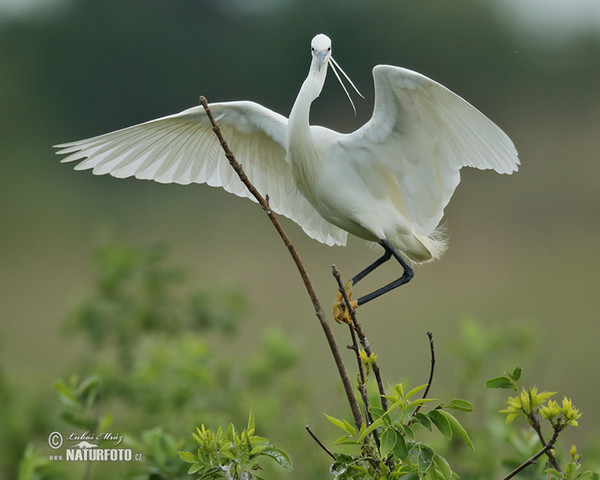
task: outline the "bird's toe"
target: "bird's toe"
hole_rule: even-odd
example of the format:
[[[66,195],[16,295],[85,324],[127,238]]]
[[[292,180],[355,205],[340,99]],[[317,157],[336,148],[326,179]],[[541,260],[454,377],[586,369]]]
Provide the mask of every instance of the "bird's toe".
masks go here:
[[[336,296],[333,307],[333,316],[335,320],[340,323],[352,324],[350,313],[343,295],[342,292],[339,291]],[[351,288],[353,283],[350,279],[345,285],[345,292],[348,299],[350,303],[351,309],[356,309],[358,305],[357,301],[352,299],[352,292]]]

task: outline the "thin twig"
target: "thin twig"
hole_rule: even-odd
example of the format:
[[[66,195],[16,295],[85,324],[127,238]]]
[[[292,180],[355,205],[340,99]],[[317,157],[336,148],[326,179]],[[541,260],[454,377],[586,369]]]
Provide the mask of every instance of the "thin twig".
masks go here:
[[[357,361],[359,374],[358,381],[358,389],[362,398],[367,426],[369,426],[373,421],[370,411],[370,404],[366,384],[367,378],[364,367],[360,357],[359,348],[355,332],[352,325],[348,325],[350,334],[353,344],[348,346],[349,349],[354,351]],[[378,450],[380,449],[380,441],[376,429],[372,433],[372,435]],[[365,443],[367,443],[367,438],[365,438]]]
[[[361,344],[367,355],[371,356],[372,352],[370,345],[364,333],[360,324],[357,319],[356,312],[349,299],[346,290],[343,285],[340,272],[334,264],[332,267],[332,273],[338,284],[338,288],[343,298],[352,322],[352,326],[358,335]],[[380,395],[382,410],[387,411],[388,405],[381,375],[377,362],[373,362],[372,367],[378,387]]]
[[[547,446],[546,442],[544,438],[538,418],[533,414],[529,412],[528,417],[530,419],[532,428],[536,432],[541,443],[543,447]],[[561,473],[563,472],[555,456],[549,448],[544,452],[548,458],[548,459],[554,469]]]
[[[336,458],[334,454],[325,446],[312,430],[311,431],[310,425],[306,425],[305,429],[306,429],[309,434],[325,452],[334,460],[336,460]]]
[[[216,123],[205,97],[201,96],[199,100],[207,114],[213,129],[230,164],[238,176],[266,213],[288,250],[294,261],[302,279],[328,343],[338,370],[355,422],[359,429],[363,422],[359,406],[332,331],[329,325],[306,270],[295,248],[276,217],[270,208],[268,202],[257,190],[247,177],[242,167],[231,151],[222,135],[220,128]]]
[[[347,348],[354,351],[357,362],[357,367],[359,374],[359,385],[364,385],[366,382],[366,377],[363,364],[360,357],[358,342],[356,336],[355,330],[353,329],[352,325],[348,325],[350,336],[352,340],[352,345],[348,345]]]
[[[555,429],[554,433],[550,441],[537,453],[531,457],[507,475],[501,480],[509,480],[530,465],[535,463],[538,458],[544,454],[548,454],[552,449],[558,438],[559,430]]]
[[[431,361],[430,366],[430,371],[427,386],[423,394],[422,399],[426,399],[428,395],[433,379],[436,360],[435,358],[435,354],[433,336],[432,332],[428,330],[427,335],[429,340]],[[413,419],[422,407],[423,403],[419,404],[412,414],[407,424],[409,427],[411,424]]]

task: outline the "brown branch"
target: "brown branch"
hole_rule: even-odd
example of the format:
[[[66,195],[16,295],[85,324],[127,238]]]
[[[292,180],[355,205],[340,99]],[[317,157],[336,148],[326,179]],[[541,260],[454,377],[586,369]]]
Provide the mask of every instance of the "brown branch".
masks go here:
[[[538,458],[544,454],[549,454],[557,440],[560,429],[555,429],[554,433],[551,439],[548,443],[544,445],[542,449],[537,453],[524,462],[502,479],[503,480],[509,480],[530,465],[535,463]]]
[[[358,335],[361,344],[367,355],[370,356],[372,352],[370,345],[364,333],[360,324],[357,319],[356,312],[349,299],[346,290],[343,285],[340,272],[334,264],[332,270],[333,275],[337,282],[339,291],[343,298],[352,322],[352,327]],[[372,366],[380,395],[382,410],[387,411],[388,405],[381,375],[377,362],[373,362]]]
[[[531,426],[538,436],[540,442],[543,447],[547,447],[547,444],[542,433],[541,426],[538,419],[533,413],[529,412],[527,415],[530,421]],[[555,456],[552,452],[550,447],[550,449],[546,449],[545,453],[550,463],[554,469],[561,473],[563,472]],[[555,436],[557,433],[555,429]]]
[[[337,345],[336,341],[306,270],[294,246],[269,206],[267,195],[266,200],[257,190],[247,177],[241,165],[231,151],[222,135],[220,128],[216,123],[205,97],[201,96],[200,103],[204,108],[211,123],[213,131],[218,138],[222,148],[231,166],[244,184],[266,213],[289,252],[299,272],[312,303],[317,317],[324,332],[340,376],[354,418],[355,424],[359,429],[363,422],[359,406]]]
[[[360,357],[359,348],[355,332],[352,325],[348,325],[351,338],[353,343],[347,347],[355,352],[359,374],[358,381],[358,389],[362,399],[365,413],[365,417],[367,421],[367,426],[369,426],[373,421],[370,411],[369,404],[370,406],[366,384],[367,378],[364,367]],[[376,429],[372,432],[372,436],[379,451],[380,446],[380,441]],[[367,442],[368,436],[365,440],[365,445]]]
[[[360,357],[358,342],[356,336],[355,330],[353,328],[350,324],[348,326],[351,339],[352,339],[352,345],[348,345],[347,348],[354,351],[357,362],[357,367],[359,374],[359,385],[365,385],[367,378],[365,374],[364,367]]]
[[[306,425],[305,429],[309,434],[325,452],[335,461],[336,459],[335,455],[325,446],[312,430],[311,431],[310,425]]]
[[[428,330],[427,335],[429,340],[431,361],[430,364],[430,371],[427,386],[423,394],[422,399],[427,398],[433,379],[436,360],[435,358],[435,354],[433,336],[432,332]],[[412,414],[407,424],[409,427],[411,424],[413,419],[418,412],[422,408],[423,404],[419,404],[416,408]]]

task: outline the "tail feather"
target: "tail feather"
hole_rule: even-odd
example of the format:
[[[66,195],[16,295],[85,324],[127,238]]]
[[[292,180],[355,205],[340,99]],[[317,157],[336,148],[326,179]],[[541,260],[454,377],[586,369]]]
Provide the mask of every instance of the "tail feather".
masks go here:
[[[419,239],[426,249],[430,252],[431,256],[430,258],[424,261],[427,262],[437,260],[444,254],[448,247],[448,242],[446,233],[445,229],[441,228],[437,228],[433,233],[426,237],[418,236]]]
[[[427,263],[439,259],[447,249],[448,245],[446,231],[443,225],[427,236],[423,236],[416,233],[412,234],[408,241],[405,236],[402,242],[398,242],[397,247],[412,261],[416,263]]]

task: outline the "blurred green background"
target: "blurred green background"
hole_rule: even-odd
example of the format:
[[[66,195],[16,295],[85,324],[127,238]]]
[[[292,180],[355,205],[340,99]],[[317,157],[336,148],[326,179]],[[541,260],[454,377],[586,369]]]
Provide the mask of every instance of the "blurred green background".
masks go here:
[[[599,295],[600,235],[599,207],[600,95],[600,13],[595,2],[572,2],[561,10],[560,2],[445,1],[271,0],[55,0],[24,2],[0,1],[0,203],[0,358],[3,375],[11,381],[26,378],[51,397],[53,380],[66,371],[85,344],[66,340],[60,331],[65,317],[92,289],[90,255],[101,232],[108,231],[123,242],[140,245],[159,239],[169,245],[174,262],[187,267],[194,285],[233,285],[246,294],[251,306],[242,328],[244,342],[222,344],[235,355],[241,343],[258,343],[264,326],[277,325],[310,353],[299,362],[323,396],[338,390],[336,373],[317,322],[289,257],[262,211],[252,203],[204,185],[178,186],[94,176],[60,164],[49,146],[110,131],[194,106],[200,94],[212,101],[251,99],[287,116],[308,68],[310,38],[321,31],[333,39],[334,56],[368,99],[357,101],[357,117],[331,77],[313,109],[312,122],[350,132],[369,118],[373,100],[371,69],[377,63],[400,65],[430,76],[464,97],[500,125],[514,141],[523,164],[513,177],[463,169],[463,180],[445,213],[451,246],[441,261],[417,268],[414,282],[364,308],[359,315],[389,378],[410,378],[415,384],[426,382],[428,368],[427,329],[434,333],[438,350],[438,391],[452,391],[456,368],[449,354],[463,318],[476,317],[485,327],[509,330],[527,325],[537,338],[533,356],[506,360],[505,370],[521,364],[541,388],[567,393],[584,413],[585,429],[576,433],[591,440],[600,426],[600,417],[592,414],[600,394]],[[335,263],[348,278],[377,255],[354,239],[347,248],[329,248],[309,239],[294,224],[284,221],[327,308],[336,294],[329,267]],[[363,285],[364,291],[398,274],[391,266]]]

